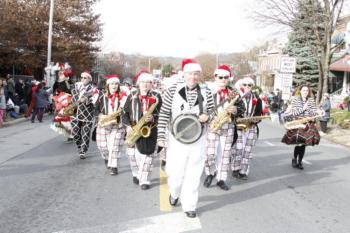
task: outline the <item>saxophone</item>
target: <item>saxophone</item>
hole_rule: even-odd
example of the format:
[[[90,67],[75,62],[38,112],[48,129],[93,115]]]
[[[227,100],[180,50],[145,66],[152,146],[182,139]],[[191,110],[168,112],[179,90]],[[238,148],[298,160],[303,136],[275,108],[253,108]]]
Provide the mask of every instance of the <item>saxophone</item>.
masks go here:
[[[120,118],[122,111],[123,113],[123,108],[119,108],[116,112],[109,114],[106,116],[102,116],[99,120],[98,125],[101,127],[105,127],[114,124],[118,124],[120,122]]]
[[[251,124],[256,122],[260,120],[266,119],[270,119],[272,117],[270,116],[252,116],[254,117],[238,118],[236,121],[237,125],[237,129],[240,130],[245,130],[251,126]]]
[[[150,127],[146,125],[145,118],[148,116],[152,115],[158,103],[158,99],[156,96],[156,102],[152,104],[150,108],[148,110],[137,123],[136,125],[132,127],[132,129],[131,133],[126,136],[126,138],[125,143],[129,146],[127,147],[132,147],[134,146],[136,142],[141,136],[145,138],[149,137],[151,132],[151,128]]]
[[[238,95],[233,99],[232,99],[226,108],[213,119],[209,126],[209,127],[212,132],[216,132],[221,129],[224,124],[226,123],[230,123],[231,121],[231,114],[228,110],[229,108],[233,106],[240,96]]]
[[[303,118],[291,121],[284,124],[284,126],[287,130],[296,129],[300,129],[298,128],[305,129],[306,125],[305,123],[307,123],[311,121],[313,121],[324,116],[325,114],[325,113],[322,109],[321,113],[318,114],[314,116],[308,117]]]
[[[73,102],[75,103],[72,103],[65,108],[63,110],[63,115],[66,116],[73,116],[75,113],[75,111],[79,103],[77,102]]]
[[[63,115],[66,116],[73,116],[75,113],[75,111],[80,103],[78,102],[80,101],[75,101],[77,102],[74,102],[69,105],[65,108],[63,110]],[[92,96],[92,92],[86,92],[88,93],[84,93],[83,96],[88,98]]]

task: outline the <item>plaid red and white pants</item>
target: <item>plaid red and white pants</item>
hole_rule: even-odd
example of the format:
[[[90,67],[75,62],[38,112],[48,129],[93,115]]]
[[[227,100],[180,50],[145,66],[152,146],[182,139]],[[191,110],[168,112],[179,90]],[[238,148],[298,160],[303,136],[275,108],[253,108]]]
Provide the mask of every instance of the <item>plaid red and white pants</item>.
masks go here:
[[[96,132],[96,140],[97,146],[100,152],[103,159],[108,160],[108,167],[115,168],[117,168],[118,164],[118,161],[121,156],[123,144],[124,144],[125,128],[114,124],[106,127],[102,127],[98,126]]]
[[[216,171],[216,178],[219,182],[221,180],[226,181],[228,172],[230,167],[231,151],[233,141],[234,137],[234,125],[230,123],[228,129],[221,129],[218,133],[208,132],[207,141],[207,146],[205,166],[205,171],[206,175],[214,175]]]
[[[253,125],[255,126],[252,126],[246,130],[237,130],[238,137],[236,142],[234,146],[232,148],[232,158],[231,169],[234,171],[239,171],[239,173],[247,175],[249,174],[250,166],[250,162],[252,158],[252,149],[256,142],[258,137],[257,132],[257,126]]]
[[[152,163],[153,159],[153,157],[149,155],[147,155],[140,153],[136,147],[131,147],[133,148],[127,148],[127,154],[129,158],[130,165],[132,173],[133,176],[138,178],[139,182],[139,185],[146,184],[150,184],[150,182],[148,179],[153,167]]]

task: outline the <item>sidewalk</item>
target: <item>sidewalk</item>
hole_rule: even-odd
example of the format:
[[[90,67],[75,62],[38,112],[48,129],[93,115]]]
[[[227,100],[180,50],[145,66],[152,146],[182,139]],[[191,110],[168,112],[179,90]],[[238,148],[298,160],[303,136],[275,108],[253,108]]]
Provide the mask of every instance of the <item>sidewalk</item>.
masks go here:
[[[335,127],[330,128],[329,132],[325,135],[323,137],[329,141],[334,143],[350,147],[350,130],[348,129],[342,129],[335,126]]]

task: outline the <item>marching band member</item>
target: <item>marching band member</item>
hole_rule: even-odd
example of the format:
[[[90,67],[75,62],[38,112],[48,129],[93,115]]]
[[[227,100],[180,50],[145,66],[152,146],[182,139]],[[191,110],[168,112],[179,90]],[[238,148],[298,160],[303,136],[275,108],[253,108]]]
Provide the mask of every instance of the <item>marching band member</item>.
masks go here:
[[[76,83],[74,89],[72,90],[73,100],[73,105],[76,105],[77,108],[76,113],[72,118],[72,132],[73,138],[77,146],[80,158],[81,159],[86,159],[86,153],[89,147],[90,137],[90,133],[93,126],[94,115],[95,113],[94,109],[94,105],[97,100],[99,93],[99,91],[95,88],[91,82],[92,81],[92,77],[89,72],[86,71],[81,74],[81,81]]]
[[[292,168],[304,169],[302,162],[305,152],[306,146],[312,145],[318,145],[320,140],[320,136],[315,124],[315,119],[310,119],[317,115],[322,115],[322,113],[316,109],[316,104],[312,96],[310,87],[306,85],[302,85],[292,98],[291,104],[287,110],[290,114],[285,117],[292,117],[292,119],[297,119],[295,122],[298,124],[296,128],[292,128],[288,130],[282,139],[282,142],[288,145],[296,145],[294,149],[294,157],[292,160]],[[306,119],[302,128],[298,126],[299,124],[298,119],[302,119]]]
[[[233,172],[232,175],[237,178],[247,180],[250,169],[250,162],[252,158],[252,150],[258,138],[258,128],[257,123],[260,121],[252,121],[245,124],[237,124],[237,139],[236,143],[232,148],[232,162],[231,167]],[[254,85],[254,80],[250,77],[246,77],[236,82],[236,88],[240,90],[242,99],[246,109],[243,115],[245,117],[262,116],[262,101],[256,93],[252,92],[252,88]]]
[[[127,127],[126,143],[128,144],[127,152],[129,159],[133,177],[133,183],[140,185],[142,190],[146,190],[150,188],[150,182],[148,178],[152,169],[152,165],[153,155],[155,151],[157,142],[157,130],[156,126],[157,124],[159,111],[162,103],[160,95],[156,92],[152,91],[153,76],[145,71],[140,71],[135,78],[138,88],[136,91],[132,91],[128,97],[125,104],[123,122]],[[142,128],[146,124],[149,135],[143,135]],[[130,146],[130,142],[135,141],[136,139],[136,145],[134,142]]]
[[[125,128],[122,123],[121,118],[122,109],[125,103],[127,97],[126,93],[120,90],[120,78],[116,75],[108,75],[106,83],[105,92],[100,95],[96,104],[96,109],[98,116],[98,122],[96,132],[96,140],[97,146],[99,150],[107,168],[111,168],[110,174],[114,175],[118,174],[118,161],[121,156],[122,149],[124,142],[125,132]]]
[[[72,100],[71,94],[71,90],[69,82],[69,77],[73,74],[69,69],[63,70],[61,65],[61,70],[58,71],[58,76],[53,86],[53,95],[52,99],[54,100],[55,104],[55,114],[53,122],[51,128],[57,132],[64,134],[67,138],[67,142],[73,142],[72,131],[71,118],[72,117],[64,114],[64,109],[70,105]]]
[[[220,65],[215,71],[214,75],[215,79],[215,83],[218,88],[217,92],[214,95],[214,105],[217,106],[221,104],[222,106],[218,107],[217,112],[217,117],[225,117],[227,120],[231,118],[231,122],[225,122],[220,129],[214,130],[210,127],[209,127],[207,139],[207,158],[205,162],[205,172],[207,176],[204,182],[204,186],[208,188],[211,184],[213,178],[216,176],[217,182],[217,186],[224,190],[228,190],[229,188],[226,184],[227,174],[230,167],[231,148],[234,142],[234,136],[235,130],[234,118],[237,116],[241,116],[245,110],[244,102],[240,99],[236,99],[234,104],[230,104],[230,99],[232,102],[235,96],[239,97],[239,93],[238,90],[234,89],[229,86],[229,79],[231,76],[231,72],[229,67],[225,65]],[[211,125],[217,121],[212,121]],[[227,114],[222,112],[227,111]],[[228,112],[229,118],[227,115]]]
[[[168,139],[166,170],[168,177],[168,182],[170,194],[169,199],[170,205],[176,206],[179,198],[181,199],[182,208],[188,217],[192,218],[196,217],[196,208],[198,200],[198,190],[200,183],[200,178],[203,171],[206,155],[205,151],[206,137],[206,128],[204,124],[208,121],[209,116],[207,112],[213,109],[213,98],[209,89],[200,88],[199,84],[202,70],[200,65],[192,59],[185,59],[182,63],[182,69],[184,73],[184,83],[176,83],[166,90],[160,114],[158,128],[158,146],[164,147],[166,138],[165,133],[169,123],[173,126],[176,120],[184,114],[192,114],[196,117],[196,121],[203,125],[203,131],[195,141],[189,144],[179,141],[179,135],[173,135],[173,130],[169,130]],[[178,134],[183,134],[188,128],[192,125],[189,125]]]

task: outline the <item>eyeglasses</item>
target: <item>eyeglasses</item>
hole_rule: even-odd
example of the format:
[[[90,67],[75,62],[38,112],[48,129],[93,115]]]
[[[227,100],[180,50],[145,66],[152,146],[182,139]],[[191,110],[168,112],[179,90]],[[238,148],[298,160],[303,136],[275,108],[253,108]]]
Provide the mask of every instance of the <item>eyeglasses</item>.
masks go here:
[[[221,80],[221,79],[225,79],[225,80],[229,79],[229,76],[217,76],[217,78]]]
[[[250,84],[242,84],[242,86],[246,86],[251,87],[254,85]]]

